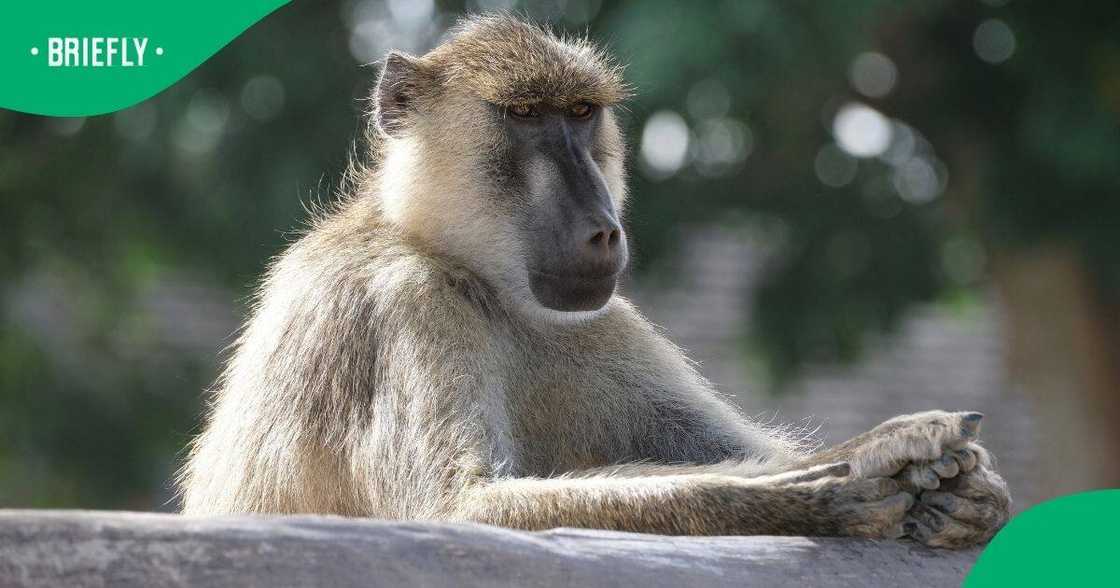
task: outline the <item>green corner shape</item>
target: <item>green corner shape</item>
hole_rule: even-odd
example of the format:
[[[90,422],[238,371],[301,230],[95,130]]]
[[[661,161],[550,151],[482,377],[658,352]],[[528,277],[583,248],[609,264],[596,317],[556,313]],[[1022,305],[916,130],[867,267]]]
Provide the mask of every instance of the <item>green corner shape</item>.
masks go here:
[[[1120,490],[1101,490],[1060,497],[1035,506],[1015,517],[993,540],[982,553],[964,583],[965,588],[1041,586],[1051,587],[1120,586]]]
[[[48,2],[33,0],[12,0],[0,8],[0,108],[51,116],[89,116],[121,110],[151,97],[180,80],[255,23],[282,6],[289,0],[235,0],[151,1],[120,0],[100,2],[85,0],[59,0]],[[99,60],[94,58],[94,46],[100,46]],[[72,52],[66,54],[68,37]],[[111,42],[116,52],[109,56]]]

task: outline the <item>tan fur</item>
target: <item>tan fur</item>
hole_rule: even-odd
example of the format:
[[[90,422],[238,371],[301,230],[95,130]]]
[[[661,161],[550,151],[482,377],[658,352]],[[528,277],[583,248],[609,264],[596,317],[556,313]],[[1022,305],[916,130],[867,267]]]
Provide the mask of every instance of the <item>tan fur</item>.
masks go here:
[[[545,33],[539,28],[504,15],[491,15],[464,20],[452,31],[453,40],[437,48],[426,57],[442,74],[445,83],[467,87],[484,100],[503,105],[522,103],[549,102],[559,107],[583,100],[608,107],[625,100],[631,92],[622,79],[622,69],[600,50],[583,38],[564,38]]]
[[[594,154],[621,212],[625,204],[624,145],[610,105],[626,96],[616,68],[585,40],[566,40],[506,16],[469,19],[448,43],[416,61],[422,68],[408,125],[374,136],[376,160],[350,174],[350,193],[272,264],[210,406],[205,430],[195,441],[179,481],[186,514],[325,513],[398,519],[469,520],[532,529],[565,525],[680,534],[840,534],[895,538],[908,530],[928,543],[961,546],[988,537],[1007,517],[1002,498],[972,427],[962,426],[963,413],[926,413],[893,420],[837,448],[810,455],[799,442],[742,417],[717,395],[683,354],[617,294],[600,311],[565,313],[543,309],[527,290],[522,248],[527,237],[516,221],[518,207],[531,207],[548,186],[528,186],[523,194],[487,178],[504,140],[486,114],[486,102],[594,100],[605,108]],[[949,537],[904,487],[925,482],[930,471],[973,492],[966,497],[934,496],[935,504],[965,501],[974,533],[955,523]],[[540,162],[530,182],[549,182],[548,162]]]

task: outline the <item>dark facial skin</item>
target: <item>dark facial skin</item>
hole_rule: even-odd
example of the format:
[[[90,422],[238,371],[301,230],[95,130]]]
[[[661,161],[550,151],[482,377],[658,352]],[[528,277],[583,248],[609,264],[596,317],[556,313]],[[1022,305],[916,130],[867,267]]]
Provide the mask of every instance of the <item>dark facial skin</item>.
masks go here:
[[[530,208],[526,221],[530,288],[537,301],[546,308],[561,311],[591,311],[599,309],[609,300],[628,261],[626,238],[600,167],[591,155],[601,122],[599,107],[581,102],[562,109],[544,104],[509,107],[502,112],[504,125],[510,141],[513,170],[530,170],[533,162],[544,160],[551,163],[548,183],[540,203]]]

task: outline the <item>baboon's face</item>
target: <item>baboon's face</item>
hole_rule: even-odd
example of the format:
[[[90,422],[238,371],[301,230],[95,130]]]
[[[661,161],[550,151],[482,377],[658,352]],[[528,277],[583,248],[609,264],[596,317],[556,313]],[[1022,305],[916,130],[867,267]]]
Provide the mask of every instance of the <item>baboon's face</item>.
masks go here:
[[[626,94],[614,71],[603,64],[603,57],[586,44],[573,44],[517,21],[498,17],[472,21],[453,40],[421,58],[390,54],[377,90],[378,122],[384,141],[385,160],[380,168],[382,201],[386,217],[439,252],[468,266],[519,308],[556,321],[582,317],[606,307],[628,262],[627,238],[620,221],[625,195],[623,143],[610,106]]]
[[[505,185],[501,192],[522,198],[526,204],[518,212],[517,224],[521,227],[523,264],[529,290],[535,302],[545,308],[562,312],[594,311],[604,306],[611,296],[628,259],[626,236],[604,171],[601,129],[606,124],[602,108],[587,101],[559,106],[544,102],[506,107],[492,106],[505,138],[506,149],[495,153],[496,158],[505,160],[508,173],[491,173],[491,181]]]

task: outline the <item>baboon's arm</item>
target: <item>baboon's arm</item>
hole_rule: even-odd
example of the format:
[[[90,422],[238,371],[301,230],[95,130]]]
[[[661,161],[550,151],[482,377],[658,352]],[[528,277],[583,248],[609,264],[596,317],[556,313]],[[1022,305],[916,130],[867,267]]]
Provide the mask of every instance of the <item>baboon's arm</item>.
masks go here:
[[[894,476],[907,467],[903,481],[911,486],[932,485],[939,478],[934,461],[942,473],[960,470],[948,462],[975,459],[973,450],[964,449],[976,439],[981,415],[977,413],[934,411],[895,418],[846,442],[820,451],[809,452],[796,429],[775,429],[746,418],[728,405],[676,347],[653,329],[632,308],[621,304],[612,331],[625,333],[621,344],[607,339],[609,357],[628,357],[628,364],[643,367],[627,373],[628,380],[619,382],[619,387],[632,386],[654,409],[653,424],[642,438],[640,456],[654,462],[708,464],[707,472],[737,476],[754,476],[838,462],[849,462],[856,477]],[[661,474],[679,473],[674,466],[660,466]]]
[[[971,448],[977,439],[982,414],[973,412],[928,411],[894,418],[845,442],[810,455],[802,462],[804,466],[809,466],[843,461],[850,464],[855,475],[867,477],[894,475],[910,465],[920,465],[931,469],[939,459],[945,468],[950,468],[950,462],[977,458]]]
[[[841,475],[846,466],[838,465],[789,475],[750,479],[709,474],[620,477],[602,475],[548,479],[514,479],[491,482],[464,493],[453,518],[523,529],[536,530],[565,526],[675,535],[746,535],[757,534],[852,535],[876,537],[895,537],[901,535],[901,521],[914,499],[900,490],[896,482],[883,478],[855,480]]]
[[[637,443],[641,458],[662,463],[718,464],[722,462],[750,462],[764,474],[796,468],[805,456],[804,436],[794,428],[769,427],[743,415],[699,373],[684,353],[641,316],[636,309],[624,301],[619,301],[603,322],[607,325],[597,350],[605,367],[624,365],[621,376],[611,381],[613,389],[605,392],[636,398],[652,412],[647,429],[640,434]],[[620,370],[602,369],[609,374]]]

